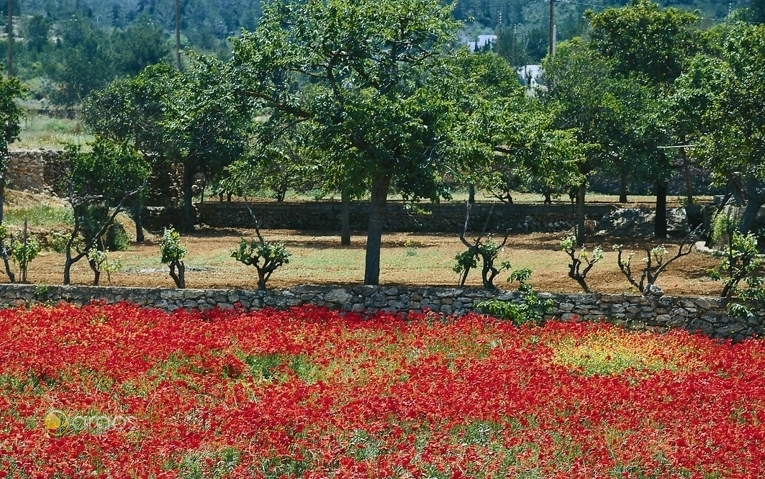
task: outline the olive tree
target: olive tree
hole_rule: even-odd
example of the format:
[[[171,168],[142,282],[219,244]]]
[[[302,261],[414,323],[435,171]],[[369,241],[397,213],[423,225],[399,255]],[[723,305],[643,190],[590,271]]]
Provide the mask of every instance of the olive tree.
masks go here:
[[[73,210],[74,226],[66,243],[63,281],[66,286],[71,283],[71,266],[85,257],[94,273],[94,284],[98,284],[100,269],[96,257],[92,255],[93,250],[103,249],[103,237],[112,226],[118,213],[124,210],[127,201],[139,193],[145,185],[149,171],[148,166],[141,155],[125,143],[116,144],[98,137],[91,145],[92,150],[84,153],[78,145],[67,145],[62,156],[69,165],[69,171],[63,181],[68,201]],[[94,214],[94,209],[106,209],[105,215]]]
[[[234,40],[230,75],[240,84],[241,104],[263,108],[269,113],[268,122],[275,125],[305,124],[311,135],[311,144],[328,153],[325,168],[327,175],[335,175],[351,185],[368,184],[370,203],[364,284],[379,284],[380,252],[388,196],[393,188],[408,197],[437,199],[445,192],[441,176],[458,156],[445,154],[456,137],[455,106],[462,91],[443,89],[444,65],[458,25],[451,19],[452,8],[437,0],[359,0],[293,1],[265,3],[258,28]]]
[[[3,223],[5,191],[6,184],[5,173],[6,162],[8,158],[8,148],[10,144],[17,140],[21,130],[20,125],[23,112],[17,101],[25,96],[26,90],[16,78],[12,77],[4,78],[0,77],[0,227]],[[0,238],[0,250],[7,272],[11,272],[8,254],[2,238]]]

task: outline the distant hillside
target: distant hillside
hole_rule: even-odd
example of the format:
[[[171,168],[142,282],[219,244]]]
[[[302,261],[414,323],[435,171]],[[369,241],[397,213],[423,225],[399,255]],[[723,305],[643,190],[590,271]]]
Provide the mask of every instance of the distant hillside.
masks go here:
[[[172,61],[174,48],[175,0],[12,0],[15,21],[14,74],[30,83],[34,98],[45,98],[57,105],[74,106],[91,91],[104,86],[115,77],[133,75],[149,64],[159,61]],[[549,35],[549,0],[457,0],[454,15],[466,25],[460,35],[464,42],[474,41],[482,34],[499,34],[499,44],[505,43],[514,64],[536,63],[546,54]],[[230,53],[229,38],[238,34],[242,28],[250,30],[256,28],[261,12],[261,0],[179,0],[182,46],[226,59]],[[588,26],[582,15],[586,9],[599,10],[626,5],[629,0],[554,0],[555,18],[559,41],[581,34]],[[724,21],[729,11],[748,6],[751,0],[659,0],[662,5],[700,11],[704,28]],[[0,0],[0,14],[7,15],[7,1]],[[0,49],[6,50],[5,40],[0,33]]]
[[[16,12],[21,5],[21,14],[25,16],[40,14],[53,24],[79,14],[94,19],[95,23],[105,28],[125,28],[143,13],[168,30],[174,30],[175,4],[174,0],[14,0]],[[210,50],[220,48],[219,42],[238,32],[241,28],[254,29],[261,12],[261,0],[179,0],[183,32],[192,47]],[[464,21],[473,19],[472,28],[495,28],[499,26],[516,26],[525,32],[545,27],[549,21],[549,2],[545,0],[457,0],[454,17]],[[587,9],[600,10],[607,7],[618,7],[627,4],[629,0],[556,0],[555,10],[557,26],[560,38],[569,38],[583,27],[582,13]],[[658,4],[698,11],[709,24],[723,21],[729,8],[736,9],[748,6],[750,0],[659,0]],[[0,11],[4,11],[6,2],[2,1]]]

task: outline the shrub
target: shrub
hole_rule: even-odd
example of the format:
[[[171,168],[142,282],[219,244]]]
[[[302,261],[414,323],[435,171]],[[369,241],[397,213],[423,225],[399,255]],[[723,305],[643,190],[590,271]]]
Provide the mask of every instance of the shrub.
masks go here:
[[[646,296],[650,294],[663,295],[656,282],[661,273],[674,261],[691,253],[693,249],[693,240],[701,234],[701,227],[697,227],[686,236],[678,247],[677,254],[668,258],[668,251],[665,245],[661,244],[652,248],[648,245],[644,249],[646,255],[643,259],[643,266],[640,272],[639,281],[632,271],[634,252],[629,252],[625,259],[623,245],[614,245],[613,249],[618,252],[617,262],[620,269],[630,283]]]
[[[476,305],[478,309],[486,313],[504,320],[510,320],[516,325],[520,325],[528,323],[540,324],[545,315],[553,305],[552,299],[541,299],[533,288],[529,281],[532,271],[526,267],[512,272],[508,280],[510,282],[518,282],[519,299],[514,302],[508,302],[495,299],[482,302]]]

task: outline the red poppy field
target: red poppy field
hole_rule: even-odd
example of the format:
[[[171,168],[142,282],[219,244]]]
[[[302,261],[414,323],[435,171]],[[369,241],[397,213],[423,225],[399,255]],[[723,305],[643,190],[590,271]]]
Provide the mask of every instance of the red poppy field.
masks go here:
[[[162,312],[125,305],[0,310],[0,478],[156,477],[455,478],[608,478],[749,478],[765,476],[765,343],[756,339],[732,345],[677,331],[664,334],[626,332],[607,324],[556,322],[520,328],[479,315],[450,320],[431,315],[403,318],[380,314],[371,318],[311,308],[277,311]]]

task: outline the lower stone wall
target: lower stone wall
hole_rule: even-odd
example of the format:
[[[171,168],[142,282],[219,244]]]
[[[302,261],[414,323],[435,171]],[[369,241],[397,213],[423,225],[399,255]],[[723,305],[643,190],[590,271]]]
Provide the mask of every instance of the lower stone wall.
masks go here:
[[[228,308],[240,307],[246,310],[270,307],[281,309],[309,304],[352,311],[373,313],[382,310],[393,312],[431,311],[448,315],[462,315],[474,310],[475,306],[482,301],[494,298],[505,301],[519,301],[517,292],[491,292],[477,288],[420,288],[389,286],[362,286],[346,287],[305,285],[284,290],[261,291],[245,290],[213,290],[26,285],[2,284],[0,288],[0,307],[10,307],[40,303],[56,304],[62,301],[78,305],[100,300],[109,303],[125,301],[138,305],[171,311],[180,308],[210,309],[215,307]],[[581,294],[562,294],[540,293],[540,297],[552,299],[554,306],[546,317],[567,320],[608,320],[631,329],[663,331],[674,328],[701,332],[712,337],[736,340],[765,334],[765,304],[756,305],[756,315],[751,318],[729,318],[718,298],[663,297],[655,298],[627,295]]]

